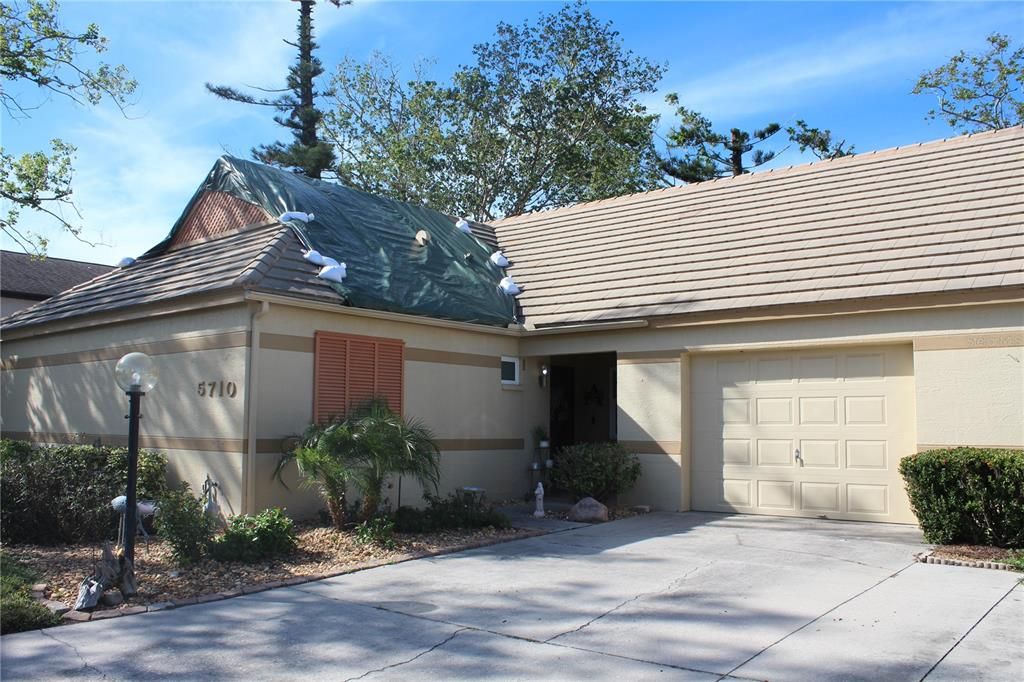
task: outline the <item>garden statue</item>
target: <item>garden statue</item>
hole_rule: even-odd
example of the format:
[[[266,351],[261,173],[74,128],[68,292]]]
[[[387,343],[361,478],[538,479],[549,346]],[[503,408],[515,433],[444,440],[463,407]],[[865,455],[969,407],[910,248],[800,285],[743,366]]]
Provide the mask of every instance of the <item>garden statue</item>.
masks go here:
[[[543,504],[544,496],[544,488],[542,482],[538,482],[537,486],[534,492],[535,496],[535,510],[533,516],[539,518],[545,517],[545,513]]]

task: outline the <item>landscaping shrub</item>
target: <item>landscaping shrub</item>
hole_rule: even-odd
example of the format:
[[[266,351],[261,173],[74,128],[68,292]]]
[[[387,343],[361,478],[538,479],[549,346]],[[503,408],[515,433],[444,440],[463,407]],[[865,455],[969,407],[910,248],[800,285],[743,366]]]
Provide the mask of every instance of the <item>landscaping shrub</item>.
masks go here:
[[[0,617],[0,635],[48,627],[60,623],[60,618],[32,598],[30,588],[36,578],[27,568],[3,552],[0,552]]]
[[[606,503],[614,496],[626,491],[634,486],[641,472],[641,466],[636,455],[629,453],[621,444],[609,442],[572,445],[559,450],[555,458],[557,465],[551,472],[551,480],[554,485],[568,492],[577,499],[591,497]]]
[[[400,532],[419,533],[453,529],[467,529],[488,527],[507,528],[511,525],[506,517],[487,505],[483,494],[472,491],[459,490],[443,498],[428,493],[423,496],[428,505],[422,510],[404,506],[398,509],[394,517],[396,529]]]
[[[280,508],[272,508],[254,515],[241,515],[233,517],[223,535],[210,543],[210,555],[219,561],[237,561],[249,563],[276,556],[293,553],[297,546],[293,522]]]
[[[203,511],[203,501],[193,496],[187,483],[183,482],[179,488],[168,490],[158,500],[158,507],[155,519],[156,530],[171,546],[172,557],[181,565],[188,565],[201,559],[212,539],[215,521]]]
[[[101,540],[116,535],[117,516],[110,507],[110,500],[126,492],[127,449],[98,446],[74,445],[34,447],[27,443],[4,440],[0,442],[0,521],[4,542],[19,543],[54,544]],[[163,454],[141,451],[139,463],[138,494],[140,499],[156,499],[166,488],[166,459]]]
[[[396,523],[386,516],[380,515],[366,520],[356,526],[355,531],[355,539],[358,544],[373,545],[386,549],[392,549],[396,546],[394,536]]]
[[[939,544],[985,544],[1003,547],[1024,548],[1024,450],[988,449],[964,447],[923,452],[901,459],[900,472],[905,480],[911,504],[928,542]]]

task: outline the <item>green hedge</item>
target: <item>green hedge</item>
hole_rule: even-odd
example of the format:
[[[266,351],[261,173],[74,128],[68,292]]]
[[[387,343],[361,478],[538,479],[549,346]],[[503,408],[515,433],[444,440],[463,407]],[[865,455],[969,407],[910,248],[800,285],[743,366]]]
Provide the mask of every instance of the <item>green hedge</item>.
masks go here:
[[[557,487],[567,491],[577,500],[587,497],[592,497],[606,504],[619,494],[627,491],[634,486],[641,473],[641,465],[637,456],[629,452],[618,442],[578,444],[562,448],[555,455],[556,467],[551,472],[551,481]]]
[[[982,544],[1014,548],[1024,547],[1024,450],[963,448],[932,450],[904,458],[900,464],[900,472],[905,479],[911,504],[928,542],[939,544]]]
[[[117,517],[109,505],[112,499],[125,493],[127,473],[127,448],[78,445],[48,446],[35,447],[20,441],[0,440],[0,530],[4,543],[57,544],[99,540],[111,537],[115,531]],[[138,470],[138,499],[156,499],[166,491],[166,458],[163,454],[141,451]]]

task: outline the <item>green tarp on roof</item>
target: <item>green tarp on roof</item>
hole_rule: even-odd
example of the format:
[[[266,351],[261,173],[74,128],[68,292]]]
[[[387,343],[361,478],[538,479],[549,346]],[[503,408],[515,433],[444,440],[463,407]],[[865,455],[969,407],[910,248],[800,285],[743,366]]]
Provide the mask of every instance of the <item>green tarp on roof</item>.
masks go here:
[[[497,289],[504,272],[488,260],[492,249],[473,236],[455,228],[455,219],[426,207],[378,197],[337,184],[312,179],[258,163],[225,156],[220,158],[167,238],[143,257],[162,254],[196,201],[205,191],[219,191],[260,206],[274,217],[287,212],[301,212],[315,215],[311,222],[289,222],[308,246],[347,265],[347,276],[342,284],[331,284],[352,306],[483,324],[505,326],[515,321],[515,300]],[[414,241],[418,230],[426,230],[432,239],[425,248]],[[310,263],[311,277],[319,270]]]

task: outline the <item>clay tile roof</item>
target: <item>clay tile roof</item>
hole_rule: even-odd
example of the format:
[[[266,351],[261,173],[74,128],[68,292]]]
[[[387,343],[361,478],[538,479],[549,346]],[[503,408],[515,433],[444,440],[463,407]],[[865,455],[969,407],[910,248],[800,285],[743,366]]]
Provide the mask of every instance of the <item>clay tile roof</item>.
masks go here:
[[[53,257],[47,257],[43,259],[34,258],[26,253],[2,250],[0,254],[0,290],[4,295],[30,299],[42,300],[110,271],[112,266]]]
[[[542,326],[905,295],[1024,286],[1024,127],[1007,129],[715,181],[670,188],[505,219],[492,224],[505,253],[513,262],[510,272],[525,290],[519,298],[528,324]]]
[[[184,297],[233,289],[266,291],[306,298],[342,303],[344,299],[324,281],[316,278],[318,268],[303,260],[302,243],[291,227],[283,226],[275,221],[170,251],[158,256],[141,259],[131,266],[112,270],[103,275],[26,309],[17,311],[3,320],[3,328],[9,329],[112,311],[124,308],[165,302]]]

